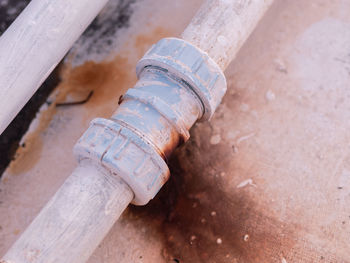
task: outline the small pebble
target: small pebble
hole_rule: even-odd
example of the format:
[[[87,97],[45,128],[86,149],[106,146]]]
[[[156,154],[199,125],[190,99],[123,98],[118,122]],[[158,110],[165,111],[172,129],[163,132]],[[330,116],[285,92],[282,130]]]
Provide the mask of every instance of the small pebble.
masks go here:
[[[279,71],[285,73],[289,72],[287,70],[287,68],[285,64],[284,61],[280,60],[281,59],[276,59],[274,60],[275,68]]]
[[[273,101],[275,98],[275,94],[270,90],[268,90],[265,95],[265,98],[269,101]]]
[[[198,238],[194,235],[192,235],[190,239],[191,239],[191,241],[197,240],[195,239]]]
[[[210,143],[213,145],[219,144],[221,140],[221,137],[218,133],[217,135],[213,135],[210,139]]]
[[[216,212],[214,211],[212,211],[211,214],[211,216],[216,216]]]
[[[216,240],[217,244],[222,244],[222,240],[223,239],[219,238]]]
[[[256,187],[256,184],[254,184],[252,179],[250,178],[248,179],[247,179],[238,184],[236,188],[242,188],[248,185],[250,185],[254,187]]]
[[[244,235],[243,239],[246,243],[249,239],[249,235],[247,233],[246,235]]]

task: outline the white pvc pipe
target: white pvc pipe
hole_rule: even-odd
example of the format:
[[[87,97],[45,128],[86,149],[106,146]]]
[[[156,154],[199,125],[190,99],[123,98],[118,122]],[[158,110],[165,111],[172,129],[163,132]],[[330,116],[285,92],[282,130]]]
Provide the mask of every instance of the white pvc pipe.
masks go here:
[[[5,262],[14,263],[27,263],[32,262],[39,263],[86,262],[95,249],[105,236],[127,206],[131,202],[133,195],[131,189],[116,176],[85,162],[80,165],[64,183],[35,219],[11,248],[4,257]]]
[[[204,51],[208,53],[211,58],[224,70],[233,59],[241,47],[253,30],[273,1],[274,0],[206,0],[188,26],[182,34],[182,38],[190,42]]]
[[[102,9],[108,0],[32,0],[25,9],[7,30],[3,34],[0,38],[0,135],[8,125],[31,97],[68,51],[73,44]]]

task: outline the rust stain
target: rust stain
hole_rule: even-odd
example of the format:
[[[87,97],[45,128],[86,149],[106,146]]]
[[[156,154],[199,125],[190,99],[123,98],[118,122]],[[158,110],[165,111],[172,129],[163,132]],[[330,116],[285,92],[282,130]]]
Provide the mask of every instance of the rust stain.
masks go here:
[[[13,175],[25,173],[34,167],[39,160],[43,147],[43,142],[42,135],[49,125],[53,117],[58,111],[56,107],[56,103],[61,103],[65,101],[69,95],[71,98],[80,97],[88,92],[94,92],[90,100],[86,103],[82,105],[85,109],[84,114],[84,121],[83,125],[87,126],[87,124],[93,117],[109,117],[118,105],[118,97],[135,82],[136,77],[132,77],[134,75],[126,58],[117,57],[113,60],[108,62],[96,63],[91,61],[73,69],[70,65],[66,65],[61,72],[62,80],[56,89],[57,95],[54,102],[44,111],[40,115],[39,123],[34,132],[26,134],[25,144],[16,151],[15,159],[11,163],[8,170]],[[64,107],[60,107],[60,110],[64,111]]]
[[[138,35],[135,39],[134,45],[137,51],[137,54],[140,59],[146,51],[150,48],[152,44],[154,44],[159,40],[162,38],[167,37],[174,36],[174,33],[169,31],[169,29],[166,29],[161,27],[157,27],[151,32],[146,34],[142,34]]]
[[[280,262],[282,257],[295,245],[295,226],[290,226],[278,221],[270,211],[257,205],[257,201],[248,196],[240,193],[236,190],[229,192],[225,189],[225,182],[222,178],[214,176],[212,171],[226,171],[234,158],[232,149],[230,145],[217,145],[213,147],[209,142],[211,129],[203,129],[200,134],[201,140],[191,139],[182,147],[174,152],[172,159],[170,156],[174,149],[184,142],[178,136],[170,139],[169,144],[162,150],[168,162],[172,175],[169,180],[154,199],[146,206],[142,207],[130,206],[125,215],[125,220],[139,224],[140,217],[148,227],[148,233],[160,238],[163,243],[163,255],[167,263],[168,262]],[[140,58],[146,50],[161,37],[167,36],[167,32],[163,28],[158,28],[151,34],[137,36],[135,46],[138,50]]]
[[[133,87],[136,81],[136,75],[134,72],[134,66],[129,63],[126,57],[117,56],[112,60],[98,63],[89,61],[78,67],[73,67],[69,64],[65,64],[60,73],[61,81],[56,89],[57,95],[54,102],[45,111],[41,112],[38,126],[33,132],[26,134],[25,147],[21,147],[16,151],[15,159],[11,163],[8,170],[13,175],[25,173],[34,167],[39,160],[43,147],[43,142],[42,135],[50,123],[53,117],[59,110],[55,107],[56,103],[64,103],[68,97],[79,100],[93,90],[93,94],[86,104],[78,105],[85,108],[82,126],[87,126],[90,121],[96,117],[110,117],[118,105],[118,100],[127,89]],[[171,33],[160,27],[148,34],[142,34],[135,37],[135,48],[140,57],[141,57],[151,44],[163,37],[171,35]],[[60,107],[63,112],[65,107]]]
[[[164,142],[159,149],[159,153],[167,163],[173,151],[180,145],[182,141],[181,139],[182,135],[178,133],[178,131],[173,128],[173,124],[166,119],[162,117],[158,119],[161,124],[161,126],[166,127],[165,130],[170,131],[171,131],[167,136],[166,140],[164,140]],[[151,132],[153,134],[157,134],[159,133],[158,129],[159,129],[156,125]],[[157,142],[154,142],[155,145],[157,145]]]
[[[154,199],[146,207],[137,207],[131,206],[126,214],[127,220],[133,222],[134,218],[142,218],[150,229],[150,233],[163,240],[163,256],[167,262],[261,262],[280,262],[281,256],[287,254],[295,244],[295,232],[297,228],[278,221],[272,212],[265,207],[261,208],[253,198],[234,189],[228,192],[225,188],[225,182],[223,178],[214,175],[228,169],[233,157],[231,146],[222,144],[213,147],[206,139],[210,137],[211,129],[201,129],[201,142],[200,147],[195,139],[190,140],[182,147],[175,152],[169,163],[170,170],[172,175],[168,182]]]
[[[21,146],[18,149],[15,155],[15,160],[12,161],[9,166],[8,171],[11,175],[16,175],[24,173],[28,171],[34,167],[40,158],[40,155],[43,147],[43,143],[41,137],[36,135],[38,134],[36,133],[33,133],[29,134],[26,141],[26,145],[25,147]]]
[[[172,154],[176,149],[178,147],[184,143],[184,139],[183,136],[176,131],[171,133],[170,136],[167,141],[168,143],[161,149],[162,153],[161,152],[163,159],[167,162],[168,162]]]
[[[114,59],[115,60],[98,63],[90,61],[79,67],[67,70],[65,74],[64,82],[65,94],[72,96],[78,96],[93,91],[93,95],[89,101],[83,105],[86,109],[84,121],[86,123],[96,116],[109,118],[118,105],[118,100],[127,89],[133,86],[136,80],[133,68],[128,62],[128,59],[118,56]]]
[[[50,122],[52,117],[56,111],[52,104],[49,108],[40,115],[39,123],[35,131],[27,134],[26,137],[25,143],[18,148],[15,155],[14,160],[10,164],[8,170],[9,174],[15,175],[24,173],[28,171],[34,167],[39,160],[43,146],[43,142],[41,137],[41,133],[46,129]]]

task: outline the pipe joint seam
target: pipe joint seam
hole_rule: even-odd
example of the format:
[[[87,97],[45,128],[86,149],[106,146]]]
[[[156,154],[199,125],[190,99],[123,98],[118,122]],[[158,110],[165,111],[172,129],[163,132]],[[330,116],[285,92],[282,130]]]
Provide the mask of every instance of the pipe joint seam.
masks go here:
[[[134,194],[133,204],[140,205],[145,205],[152,199],[167,180],[170,174],[169,170],[165,162],[154,149],[151,145],[144,141],[140,135],[114,121],[101,118],[97,118],[92,121],[88,129],[78,141],[74,148],[74,152],[79,161],[87,158],[104,167],[123,180],[132,190]]]
[[[189,139],[189,130],[197,120],[206,120],[210,119],[221,100],[226,90],[226,80],[221,70],[215,62],[205,53],[189,43],[180,39],[172,38],[167,38],[161,40],[151,48],[139,62],[136,69],[139,80],[133,88],[129,89],[123,97],[120,105],[110,120],[98,118],[92,121],[90,126],[79,140],[74,148],[75,155],[81,160],[88,158],[95,161],[123,179],[133,191],[135,196],[133,203],[137,205],[143,205],[149,202],[157,193],[169,177],[169,170],[166,163],[171,154],[176,147]]]
[[[213,115],[217,107],[220,103],[227,89],[226,79],[222,71],[215,61],[210,58],[208,54],[198,48],[190,43],[184,40],[176,38],[163,38],[151,47],[141,59],[136,66],[136,70],[138,77],[147,66],[157,66],[170,72],[188,84],[197,95],[203,104],[204,107],[203,114],[200,119],[202,121],[209,120]]]

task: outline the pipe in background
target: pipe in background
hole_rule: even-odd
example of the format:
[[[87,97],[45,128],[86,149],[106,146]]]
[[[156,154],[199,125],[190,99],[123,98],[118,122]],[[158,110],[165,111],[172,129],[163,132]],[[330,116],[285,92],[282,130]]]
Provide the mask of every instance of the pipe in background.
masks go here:
[[[273,0],[205,0],[205,4],[202,5],[190,23],[182,34],[182,38],[208,53],[211,58],[224,70],[234,58],[243,44],[252,32],[262,17],[273,2]]]
[[[106,4],[108,0],[32,0],[24,10],[4,33],[0,38],[0,135],[22,108],[65,55],[73,44]]]

